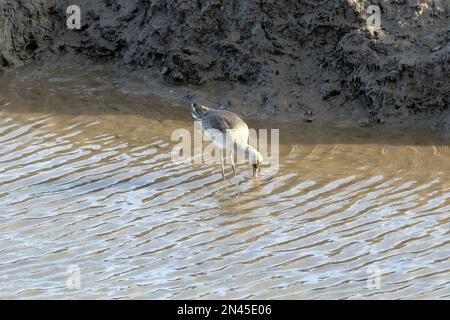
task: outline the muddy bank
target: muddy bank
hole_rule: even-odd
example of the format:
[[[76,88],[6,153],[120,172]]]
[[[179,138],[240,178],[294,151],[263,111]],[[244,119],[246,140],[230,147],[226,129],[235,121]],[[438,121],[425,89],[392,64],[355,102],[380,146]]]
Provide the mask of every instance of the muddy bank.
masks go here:
[[[273,0],[250,1],[118,0],[77,1],[82,13],[80,30],[68,30],[65,25],[68,1],[18,0],[0,2],[0,9],[5,22],[0,27],[0,69],[7,69],[33,60],[54,63],[56,58],[65,57],[63,64],[75,57],[103,63],[111,63],[120,69],[150,79],[156,74],[170,84],[193,85],[190,96],[202,102],[263,118],[302,121],[338,119],[362,126],[391,123],[425,126],[446,131],[450,128],[449,102],[450,98],[450,6],[447,0],[430,0],[369,1],[359,0],[331,1],[290,1],[286,3]],[[373,3],[381,7],[381,29],[375,32],[368,30],[366,9]],[[226,94],[209,95],[209,86],[222,84],[228,87]]]

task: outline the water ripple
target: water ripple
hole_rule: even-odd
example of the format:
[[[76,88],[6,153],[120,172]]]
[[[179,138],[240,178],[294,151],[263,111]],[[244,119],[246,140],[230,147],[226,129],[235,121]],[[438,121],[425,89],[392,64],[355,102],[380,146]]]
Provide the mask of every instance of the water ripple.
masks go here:
[[[343,144],[344,138],[333,132],[336,144],[313,144],[287,143],[282,146],[279,172],[263,171],[258,181],[251,177],[251,168],[238,165],[238,175],[223,182],[218,166],[170,161],[170,131],[180,125],[190,128],[190,121],[152,119],[148,117],[104,113],[80,116],[10,111],[17,107],[13,99],[22,101],[17,92],[11,94],[2,110],[0,129],[0,284],[1,298],[230,298],[301,298],[450,298],[450,248],[450,185],[448,180],[450,149],[445,145],[418,145],[356,142]],[[80,267],[82,282],[80,290],[70,290],[67,286],[68,266]],[[373,272],[380,272],[380,287],[371,288],[369,282]]]

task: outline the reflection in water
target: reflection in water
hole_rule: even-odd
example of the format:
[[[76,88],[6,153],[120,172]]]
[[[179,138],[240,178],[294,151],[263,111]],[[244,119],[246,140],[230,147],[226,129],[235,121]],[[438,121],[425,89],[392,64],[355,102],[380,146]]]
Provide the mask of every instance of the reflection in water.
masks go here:
[[[223,183],[219,166],[171,162],[170,134],[174,128],[193,128],[188,109],[167,108],[161,101],[143,94],[126,92],[120,81],[108,81],[110,76],[97,72],[96,77],[80,74],[52,75],[37,84],[29,75],[5,75],[0,84],[0,296],[4,298],[407,298],[450,298],[450,223],[448,215],[450,208],[450,149],[428,132],[394,129],[325,129],[311,125],[280,127],[280,171],[263,170],[258,180],[253,179],[249,165],[238,166],[239,174]],[[81,289],[67,289],[68,268],[75,265],[81,269]],[[368,287],[368,279],[378,270],[380,274],[380,288]]]

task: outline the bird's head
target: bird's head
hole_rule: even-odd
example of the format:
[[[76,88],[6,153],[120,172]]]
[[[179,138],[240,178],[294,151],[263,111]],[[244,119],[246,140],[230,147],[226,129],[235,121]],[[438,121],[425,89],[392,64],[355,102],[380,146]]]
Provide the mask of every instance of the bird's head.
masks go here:
[[[255,162],[257,163],[252,164],[253,170],[253,174],[255,177],[257,170],[260,171],[261,163],[260,161]]]
[[[262,160],[263,162],[263,158],[262,156],[257,150],[250,146],[248,147],[249,159],[249,160],[252,165],[253,169],[253,175],[256,175],[256,170],[260,171]]]

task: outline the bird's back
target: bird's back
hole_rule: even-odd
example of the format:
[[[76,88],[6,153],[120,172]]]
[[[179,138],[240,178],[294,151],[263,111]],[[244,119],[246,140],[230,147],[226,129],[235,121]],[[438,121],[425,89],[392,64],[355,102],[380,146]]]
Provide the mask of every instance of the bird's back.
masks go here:
[[[195,120],[201,121],[202,127],[205,132],[208,133],[208,131],[218,131],[222,134],[224,134],[228,131],[232,138],[233,138],[234,142],[247,143],[249,134],[248,133],[248,127],[246,123],[238,116],[234,113],[229,111],[221,110],[217,110],[198,105],[193,103],[192,106],[192,114]]]
[[[215,110],[211,109],[202,119],[202,123],[205,128],[213,128],[222,131],[229,129],[231,130],[235,130],[243,128],[247,128],[246,124],[242,119],[232,112],[223,110]]]

